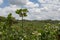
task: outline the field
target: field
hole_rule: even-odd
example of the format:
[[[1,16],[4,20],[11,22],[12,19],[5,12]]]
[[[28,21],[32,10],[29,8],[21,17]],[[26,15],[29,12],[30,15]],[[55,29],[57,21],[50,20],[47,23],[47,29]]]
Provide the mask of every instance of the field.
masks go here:
[[[5,20],[1,20],[0,23],[0,40],[59,40],[60,36],[60,21],[54,20],[56,21],[48,20],[39,20],[41,21],[34,20],[30,21],[32,20],[28,21],[30,20],[23,20],[23,28],[22,25],[22,21],[20,20],[15,20],[15,22],[11,24],[10,23],[10,27],[7,21],[6,23]],[[10,22],[12,22],[11,20]]]

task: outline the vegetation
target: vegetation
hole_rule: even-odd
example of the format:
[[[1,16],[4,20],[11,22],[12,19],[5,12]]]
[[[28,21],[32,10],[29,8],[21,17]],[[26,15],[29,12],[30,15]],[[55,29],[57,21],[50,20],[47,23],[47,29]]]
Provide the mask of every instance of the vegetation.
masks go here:
[[[60,39],[60,21],[54,20],[56,21],[50,20],[39,20],[41,21],[35,20],[30,21],[32,20],[23,20],[24,19],[22,18],[23,19],[21,20],[16,20],[13,16],[12,18],[12,14],[10,12],[7,17],[1,17],[0,15],[0,40],[60,40],[59,37]],[[25,18],[25,16],[27,11],[23,11],[24,14],[22,15],[20,14],[22,13],[20,13],[22,9],[18,10],[15,12],[17,13],[22,17],[24,15]],[[23,27],[22,29],[22,25],[23,24],[24,24]],[[22,20],[24,21],[23,22],[23,23],[22,24]],[[24,8],[24,10],[25,10],[25,9]],[[22,31],[23,30],[23,33]]]
[[[26,17],[28,15],[26,13],[29,11],[26,9],[18,9],[20,10],[16,10],[16,14],[19,14],[20,17],[22,17],[22,28],[23,26],[23,17]]]

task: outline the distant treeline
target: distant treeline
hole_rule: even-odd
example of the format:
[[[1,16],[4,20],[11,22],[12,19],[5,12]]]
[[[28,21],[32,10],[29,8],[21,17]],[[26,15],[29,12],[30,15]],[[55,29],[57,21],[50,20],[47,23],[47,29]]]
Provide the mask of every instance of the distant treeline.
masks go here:
[[[26,21],[29,22],[29,21],[32,22],[30,21],[35,22],[40,22],[51,23],[59,23],[60,21],[60,20],[50,20],[52,19],[44,20],[28,20],[24,19],[25,23]],[[6,17],[0,16],[0,22],[4,22],[6,19]],[[12,21],[17,23],[18,22],[23,20],[18,20],[14,18],[13,17]]]

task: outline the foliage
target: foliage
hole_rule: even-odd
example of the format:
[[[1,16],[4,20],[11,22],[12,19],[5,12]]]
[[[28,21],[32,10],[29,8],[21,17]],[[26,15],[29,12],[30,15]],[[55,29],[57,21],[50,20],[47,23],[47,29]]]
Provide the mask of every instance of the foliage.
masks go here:
[[[28,15],[26,13],[29,11],[26,9],[17,9],[16,11],[17,15],[18,13],[21,18],[22,16],[25,17]]]

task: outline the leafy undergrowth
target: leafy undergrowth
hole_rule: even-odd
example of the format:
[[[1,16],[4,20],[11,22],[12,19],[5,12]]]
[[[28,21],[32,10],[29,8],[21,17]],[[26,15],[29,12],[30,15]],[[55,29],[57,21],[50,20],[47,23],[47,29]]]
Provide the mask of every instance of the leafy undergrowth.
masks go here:
[[[4,22],[1,22],[0,25],[0,40],[58,40],[59,38],[59,34],[60,36],[59,31],[60,31],[59,28],[60,24],[59,23],[55,24],[49,23],[45,23],[35,22],[37,23],[33,22],[34,23],[30,22],[24,22],[24,23],[23,27],[24,25],[23,29],[21,26],[21,22],[16,24],[14,24],[10,27],[7,25],[3,26],[4,24]]]

